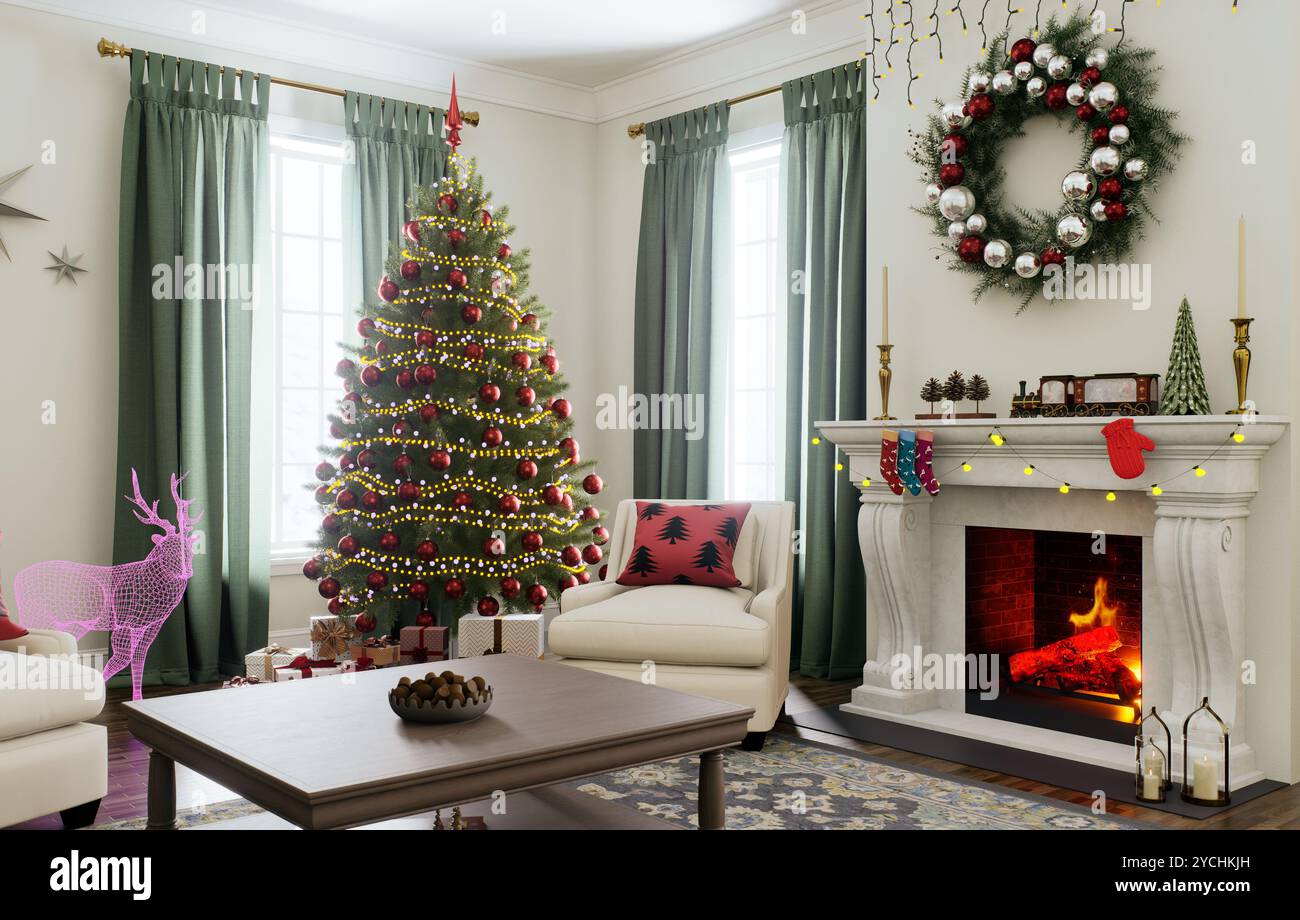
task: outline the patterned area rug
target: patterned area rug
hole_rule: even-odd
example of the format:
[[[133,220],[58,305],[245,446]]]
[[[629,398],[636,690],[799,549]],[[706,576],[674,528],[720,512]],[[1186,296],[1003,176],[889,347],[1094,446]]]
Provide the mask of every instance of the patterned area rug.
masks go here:
[[[730,749],[725,752],[726,798],[726,827],[730,830],[777,829],[1026,829],[1136,829],[1145,825],[1127,819],[1096,815],[1084,808],[991,785],[960,780],[897,765],[800,739],[771,735],[761,753]],[[689,757],[624,770],[572,784],[572,788],[634,808],[683,827],[696,827],[697,758]]]

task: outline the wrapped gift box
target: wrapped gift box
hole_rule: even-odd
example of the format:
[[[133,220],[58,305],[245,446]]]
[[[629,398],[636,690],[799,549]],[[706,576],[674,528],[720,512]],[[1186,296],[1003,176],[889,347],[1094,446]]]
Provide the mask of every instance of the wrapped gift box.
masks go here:
[[[371,637],[359,643],[355,642],[349,646],[351,660],[358,662],[364,658],[370,660],[373,667],[382,667],[394,665],[399,663],[400,651],[400,644],[386,635],[382,637]]]
[[[272,681],[274,678],[273,669],[287,665],[296,657],[309,654],[309,648],[290,648],[276,644],[272,644],[247,655],[245,659],[246,665],[245,676],[251,678],[255,677],[260,681]]]
[[[275,682],[335,675],[342,673],[344,668],[332,659],[315,659],[301,654],[284,666],[275,668],[273,673]]]
[[[446,660],[450,657],[450,631],[448,627],[435,627],[403,626],[400,631],[399,663],[404,665]]]
[[[339,616],[328,614],[310,617],[310,647],[309,654],[311,658],[321,660],[327,659],[348,660],[351,654],[349,646],[357,636],[355,625],[358,615]]]
[[[485,654],[509,653],[525,657],[542,658],[544,650],[544,619],[541,613],[525,613],[484,617],[477,614],[468,614],[459,619],[458,636],[460,657],[473,657]]]

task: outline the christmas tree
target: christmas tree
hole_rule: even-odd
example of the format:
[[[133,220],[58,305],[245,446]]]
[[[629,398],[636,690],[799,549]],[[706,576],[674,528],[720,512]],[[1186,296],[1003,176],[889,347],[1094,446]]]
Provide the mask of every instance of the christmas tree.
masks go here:
[[[1167,374],[1164,381],[1159,410],[1160,415],[1210,415],[1209,402],[1193,320],[1188,302],[1185,297],[1181,303],[1176,321]]]
[[[990,398],[990,389],[986,379],[976,373],[965,383],[965,399],[975,402],[975,412],[980,413],[980,403]]]
[[[331,434],[338,440],[317,469],[317,501],[326,508],[317,555],[303,567],[335,614],[358,614],[358,630],[390,629],[405,610],[422,626],[435,621],[431,609],[452,615],[540,609],[550,592],[590,581],[586,566],[599,564],[608,534],[585,496],[599,492],[604,484],[581,460],[556,355],[545,334],[546,311],[528,291],[528,251],[513,251],[508,208],[495,208],[475,165],[457,154],[459,119],[454,96],[448,116],[451,173],[433,186],[416,189],[400,241],[390,246],[386,276],[378,281],[379,307],[364,307],[357,329],[365,342],[337,365],[347,391],[339,414],[331,416]]]
[[[943,398],[943,386],[937,378],[931,377],[922,386],[920,394],[921,400],[930,404],[930,413],[934,414],[934,404]]]

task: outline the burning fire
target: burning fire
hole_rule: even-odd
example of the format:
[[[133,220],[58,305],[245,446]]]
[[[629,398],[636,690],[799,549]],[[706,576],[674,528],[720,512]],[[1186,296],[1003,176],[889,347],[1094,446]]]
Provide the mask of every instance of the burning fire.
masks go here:
[[[1080,614],[1075,613],[1069,615],[1069,621],[1073,625],[1076,635],[1091,629],[1114,625],[1119,610],[1118,606],[1113,606],[1107,603],[1108,580],[1099,576],[1094,584],[1094,600],[1092,608],[1086,613]]]

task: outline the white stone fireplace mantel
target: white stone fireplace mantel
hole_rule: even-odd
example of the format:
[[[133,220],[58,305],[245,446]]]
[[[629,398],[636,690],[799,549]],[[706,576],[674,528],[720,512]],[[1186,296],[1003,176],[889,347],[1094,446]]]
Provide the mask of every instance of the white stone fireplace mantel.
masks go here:
[[[965,693],[959,688],[897,687],[895,655],[965,654],[964,543],[966,525],[1134,534],[1143,538],[1143,702],[1147,712],[1154,704],[1169,723],[1177,749],[1183,718],[1205,698],[1231,726],[1233,789],[1265,778],[1255,765],[1240,677],[1248,617],[1246,581],[1246,523],[1260,482],[1260,458],[1289,430],[1287,417],[1258,415],[1245,420],[1231,416],[1137,417],[1134,428],[1156,442],[1155,451],[1144,454],[1146,472],[1130,481],[1113,473],[1101,429],[1114,418],[819,422],[816,428],[846,455],[849,473],[861,492],[859,535],[868,584],[868,656],[863,681],[844,710],[1117,769],[1131,769],[1132,746],[965,713]],[[934,431],[934,470],[942,485],[940,495],[893,495],[879,473],[881,432],[889,427]],[[995,429],[1005,437],[1001,447],[988,439]],[[1180,748],[1172,759],[1176,775],[1182,766]],[[1238,428],[1245,436],[1239,444],[1230,437]],[[1069,483],[1069,494],[1059,493],[1060,479]]]

